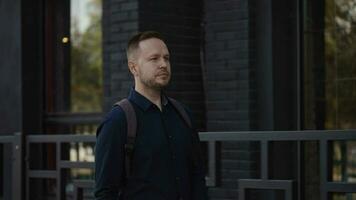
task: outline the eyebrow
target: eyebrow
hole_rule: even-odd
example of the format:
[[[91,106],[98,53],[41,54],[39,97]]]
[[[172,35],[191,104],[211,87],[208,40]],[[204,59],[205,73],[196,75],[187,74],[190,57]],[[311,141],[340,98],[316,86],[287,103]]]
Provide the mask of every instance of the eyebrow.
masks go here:
[[[162,56],[158,53],[153,53],[155,54],[151,54],[146,57],[151,57]],[[168,53],[166,54],[164,54],[163,57],[170,56],[170,54]]]

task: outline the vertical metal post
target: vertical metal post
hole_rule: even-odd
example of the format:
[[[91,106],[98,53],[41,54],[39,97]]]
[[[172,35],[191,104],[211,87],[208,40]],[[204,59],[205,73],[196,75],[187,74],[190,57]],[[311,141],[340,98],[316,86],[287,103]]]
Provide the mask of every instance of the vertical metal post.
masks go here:
[[[292,200],[293,198],[293,185],[291,184],[293,184],[292,182],[289,186],[288,184],[288,188],[287,186],[284,191],[285,193],[285,200]]]
[[[274,91],[273,80],[274,76],[273,71],[273,44],[272,40],[273,36],[272,25],[272,0],[260,0],[256,2],[256,17],[256,26],[255,24],[256,32],[256,76],[258,92],[257,104],[258,116],[257,125],[259,129],[264,130],[274,130],[274,126],[275,124],[274,120],[275,114],[274,95]]]
[[[12,190],[11,189],[13,180],[11,179],[13,178],[11,172],[12,172],[11,167],[12,169],[12,159],[11,155],[12,151],[13,139],[10,143],[8,142],[3,143],[3,176],[2,178],[4,182],[3,193],[3,198],[6,199],[11,199],[11,194]]]
[[[268,178],[268,141],[264,140],[262,141],[261,142],[261,179],[263,180],[267,180]]]
[[[303,0],[296,0],[296,19],[297,23],[296,24],[297,28],[296,29],[297,45],[296,43],[297,49],[297,65],[296,70],[297,78],[296,82],[297,86],[297,96],[296,94],[297,100],[297,130],[302,130],[303,110],[303,101],[302,103],[303,97],[303,89],[302,85],[303,81],[302,82],[303,76],[302,78],[303,71],[302,67],[303,67],[302,63],[303,39],[302,35],[303,33],[303,25],[302,27],[303,20],[302,20],[304,16],[302,15],[303,11]],[[303,190],[302,187],[302,183],[300,183],[304,180],[302,179],[303,175],[302,167],[303,157],[302,150],[303,152],[303,144],[300,140],[297,143],[297,153],[298,171],[297,190],[298,200],[302,200],[302,194]]]
[[[243,187],[239,187],[238,194],[238,200],[245,200],[245,188]]]
[[[216,141],[209,141],[208,144],[208,158],[209,166],[208,173],[209,171],[210,182],[211,186],[215,187],[216,185]]]
[[[297,65],[296,69],[297,79],[296,81],[297,87],[297,129],[300,130],[302,129],[302,112],[303,114],[302,107],[302,102],[301,102],[303,98],[302,87],[302,77],[301,75],[303,70],[302,67],[302,55],[301,51],[302,51],[301,47],[303,46],[302,43],[302,29],[301,22],[302,22],[301,18],[304,17],[300,14],[302,11],[302,5],[301,7],[302,0],[296,0],[297,11],[296,12],[297,18],[296,16],[297,24],[296,22],[297,28],[296,27],[297,34],[296,32],[297,40],[297,45],[296,43],[297,49]]]
[[[302,192],[302,176],[303,178],[302,171],[302,166],[301,168],[303,160],[302,147],[302,143],[301,141],[297,141],[297,195],[298,200],[301,200]]]
[[[12,195],[12,199],[15,200],[22,200],[22,173],[22,137],[21,133],[15,133],[14,135],[14,139],[12,147]]]
[[[29,176],[30,166],[29,159],[30,161],[30,143],[26,138],[25,145],[25,176],[26,176],[25,179],[25,199],[28,200],[29,200],[30,194],[30,188],[29,190],[30,184],[30,180]]]
[[[26,141],[25,144],[25,177],[26,175],[25,180],[25,199],[28,200],[29,200],[30,193],[29,190],[29,181],[30,183],[29,176],[29,161],[30,151],[30,147],[29,142]]]
[[[328,200],[328,193],[326,189],[327,179],[328,167],[327,153],[328,155],[328,141],[323,139],[324,140],[320,140],[319,148],[320,150],[320,196],[322,200]]]
[[[61,146],[60,148],[61,143],[57,141],[56,144],[56,168],[57,174],[56,178],[57,190],[56,198],[57,200],[61,200],[63,196],[62,195],[62,183],[61,179],[62,175],[60,166],[61,152]]]

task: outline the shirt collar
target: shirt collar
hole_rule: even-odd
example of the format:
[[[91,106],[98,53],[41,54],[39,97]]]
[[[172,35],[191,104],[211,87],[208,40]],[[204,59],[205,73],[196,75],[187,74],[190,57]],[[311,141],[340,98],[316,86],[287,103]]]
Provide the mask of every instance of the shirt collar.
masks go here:
[[[142,110],[146,111],[153,105],[154,105],[151,101],[138,92],[132,87],[129,94],[128,99],[132,101],[139,106]],[[162,90],[161,99],[162,97],[162,105],[165,106],[168,104],[168,98]]]

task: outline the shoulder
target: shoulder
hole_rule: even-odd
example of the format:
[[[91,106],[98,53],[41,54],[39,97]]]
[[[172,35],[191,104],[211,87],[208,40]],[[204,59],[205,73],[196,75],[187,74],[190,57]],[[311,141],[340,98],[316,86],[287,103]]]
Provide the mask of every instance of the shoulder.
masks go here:
[[[188,119],[194,128],[194,121],[193,117],[194,118],[191,110],[187,105],[175,99],[171,98],[169,98],[172,104],[172,106],[183,111],[184,112],[185,112],[189,119]],[[175,104],[177,105],[174,105]]]
[[[96,155],[102,159],[107,155],[105,154],[118,153],[123,148],[126,141],[126,135],[127,137],[126,130],[127,132],[126,118],[123,110],[119,106],[115,106],[107,113],[101,123],[98,127],[96,133],[96,144],[95,149]]]
[[[103,120],[103,124],[104,123],[111,121],[124,121],[122,120],[126,121],[125,113],[124,113],[123,109],[119,106],[114,106],[106,115]]]
[[[102,132],[109,132],[106,130],[119,129],[126,129],[126,118],[125,114],[123,110],[120,106],[114,106],[105,116],[99,126],[97,130],[97,136]]]
[[[185,112],[187,112],[188,115],[191,119],[192,117],[192,110],[189,108],[190,107],[185,104],[180,102],[179,102],[182,107],[184,108]]]
[[[192,116],[192,112],[190,108],[185,104],[181,102],[176,99],[169,97],[169,99],[171,102],[175,101],[179,106],[183,108],[186,113],[191,117]]]

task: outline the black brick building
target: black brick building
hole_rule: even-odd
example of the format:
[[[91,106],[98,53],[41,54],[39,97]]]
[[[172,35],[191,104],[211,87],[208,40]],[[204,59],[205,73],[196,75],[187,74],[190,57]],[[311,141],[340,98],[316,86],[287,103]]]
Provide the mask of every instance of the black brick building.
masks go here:
[[[109,110],[114,102],[126,96],[133,82],[128,70],[125,51],[127,40],[135,33],[146,30],[156,30],[162,33],[171,52],[172,80],[167,93],[191,107],[200,131],[257,131],[349,129],[356,127],[353,121],[356,117],[351,111],[356,110],[354,88],[356,73],[351,54],[356,51],[354,45],[356,16],[350,15],[341,23],[334,19],[343,15],[340,2],[332,0],[319,0],[312,2],[301,0],[288,1],[278,0],[200,0],[192,1],[154,0],[102,0],[102,67],[103,71],[102,96],[102,111],[85,115],[70,112],[70,45],[61,42],[64,36],[70,35],[70,1],[38,0],[29,2],[18,0],[2,0],[0,4],[0,104],[0,136],[15,132],[57,134],[74,130],[67,124],[75,119],[82,119],[80,123],[97,123],[99,116]],[[229,142],[222,142],[219,156],[220,174],[217,186],[209,188],[209,197],[213,200],[230,200],[238,198],[237,183],[239,178],[258,178],[260,174],[260,148],[253,142]],[[270,179],[296,179],[298,174],[296,166],[297,145],[291,142],[274,142],[269,149]],[[304,189],[300,199],[320,199],[315,190],[319,190],[317,168],[305,169]],[[318,154],[312,142],[303,144],[304,162],[312,166],[318,166]],[[347,80],[337,72],[346,69]],[[354,150],[356,145],[345,143],[346,147]],[[349,21],[351,28],[340,31]],[[348,38],[349,43],[342,43],[341,36]],[[279,199],[278,194],[274,196],[268,193],[270,199]],[[52,151],[48,149],[36,151]]]

